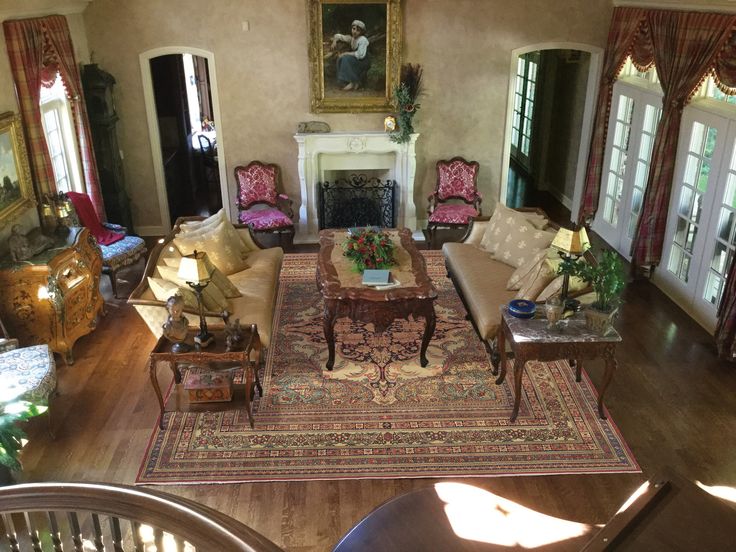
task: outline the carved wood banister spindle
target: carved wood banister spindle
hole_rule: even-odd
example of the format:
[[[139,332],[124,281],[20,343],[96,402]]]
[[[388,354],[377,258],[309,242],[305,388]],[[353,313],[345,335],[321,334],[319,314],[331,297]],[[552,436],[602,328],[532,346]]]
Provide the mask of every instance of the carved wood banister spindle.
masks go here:
[[[68,517],[73,543],[75,547],[75,552],[84,552],[83,545],[81,530],[78,518],[77,513],[73,511],[68,512]]]
[[[43,552],[41,544],[38,531],[35,526],[28,511],[23,513],[28,535],[30,539],[32,546],[33,552]]]
[[[14,523],[12,519],[12,514],[2,514],[3,523],[5,527],[6,535],[10,545],[10,552],[20,552],[19,543],[17,539],[17,535]]]
[[[109,520],[111,534],[113,547],[114,552],[125,552],[123,546],[123,541],[121,527],[120,523],[119,518],[110,515]]]
[[[136,521],[132,521],[132,535],[133,543],[135,547],[135,552],[145,552],[144,545],[141,538],[141,523]]]
[[[91,517],[92,519],[94,534],[94,543],[97,552],[105,552],[105,547],[103,539],[103,534],[98,514],[92,513]]]
[[[49,522],[52,543],[54,548],[54,552],[63,552],[63,546],[57,518],[54,512],[49,511],[47,514]]]

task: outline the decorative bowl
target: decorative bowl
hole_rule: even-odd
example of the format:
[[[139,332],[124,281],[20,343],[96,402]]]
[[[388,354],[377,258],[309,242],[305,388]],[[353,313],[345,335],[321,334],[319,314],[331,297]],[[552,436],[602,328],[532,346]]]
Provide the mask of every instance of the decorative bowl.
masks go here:
[[[533,301],[520,299],[509,301],[508,308],[508,313],[517,318],[529,319],[534,317],[536,310],[536,305]]]

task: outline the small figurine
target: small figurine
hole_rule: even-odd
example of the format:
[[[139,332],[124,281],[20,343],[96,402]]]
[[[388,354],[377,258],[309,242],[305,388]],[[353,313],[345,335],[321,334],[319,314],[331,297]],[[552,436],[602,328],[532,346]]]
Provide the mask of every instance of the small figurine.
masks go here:
[[[225,328],[224,330],[226,337],[226,351],[228,352],[240,350],[242,349],[243,333],[238,317],[231,325],[228,311],[223,311],[221,316],[225,324]]]
[[[16,224],[11,227],[11,234],[8,239],[8,243],[10,251],[11,257],[15,262],[27,260],[39,253],[53,246],[54,240],[40,233],[39,229],[35,229],[27,234],[22,234],[22,225]]]
[[[182,315],[185,303],[183,297],[179,295],[173,295],[167,300],[166,307],[169,314],[166,321],[163,325],[163,334],[169,341],[173,342],[172,352],[177,353],[186,352],[191,349],[189,345],[185,343],[188,331],[188,319]]]

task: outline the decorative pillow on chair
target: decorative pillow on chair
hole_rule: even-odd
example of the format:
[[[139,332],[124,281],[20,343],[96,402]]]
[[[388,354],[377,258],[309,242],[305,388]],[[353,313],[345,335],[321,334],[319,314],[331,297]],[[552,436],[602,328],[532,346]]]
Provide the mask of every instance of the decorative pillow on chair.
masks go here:
[[[249,267],[244,258],[249,252],[233,225],[228,221],[224,221],[214,227],[186,233],[181,233],[174,237],[173,242],[183,255],[190,255],[196,250],[206,252],[213,264],[226,275],[242,271]]]

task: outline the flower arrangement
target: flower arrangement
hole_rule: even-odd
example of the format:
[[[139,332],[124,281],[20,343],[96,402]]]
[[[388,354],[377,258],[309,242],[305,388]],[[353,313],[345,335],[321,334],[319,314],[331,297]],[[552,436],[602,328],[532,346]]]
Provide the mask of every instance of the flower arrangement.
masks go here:
[[[401,68],[400,84],[395,87],[394,92],[398,105],[398,128],[390,134],[390,139],[397,143],[404,143],[410,140],[410,136],[414,130],[412,123],[413,118],[420,106],[417,100],[422,91],[422,79],[423,71],[421,65],[404,64]]]
[[[374,228],[367,228],[349,233],[348,239],[343,245],[344,255],[353,261],[357,270],[362,272],[366,269],[384,269],[393,266],[396,262],[394,256],[394,248],[393,243],[390,237],[387,233]]]

